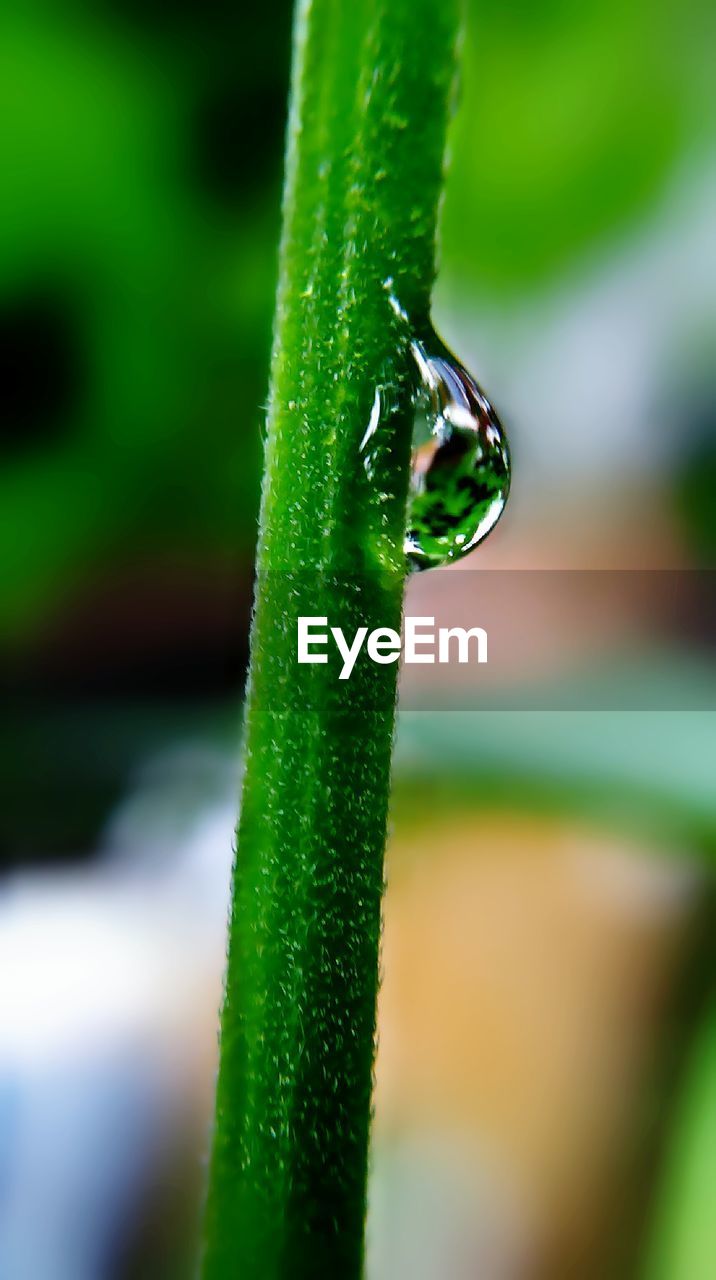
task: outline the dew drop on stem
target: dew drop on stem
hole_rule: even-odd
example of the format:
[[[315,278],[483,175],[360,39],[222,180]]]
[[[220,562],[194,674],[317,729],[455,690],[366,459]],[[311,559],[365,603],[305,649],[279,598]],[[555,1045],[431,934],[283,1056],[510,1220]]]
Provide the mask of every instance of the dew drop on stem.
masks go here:
[[[413,443],[404,549],[410,571],[447,565],[469,553],[491,532],[503,512],[510,488],[510,455],[506,435],[497,414],[475,379],[445,346],[430,327],[417,336],[411,329],[408,344],[415,371]],[[381,419],[380,392],[376,396],[361,448],[367,473],[371,479]],[[409,325],[408,317],[390,290],[391,281],[386,282],[393,311],[404,324]]]
[[[494,409],[474,379],[433,333],[428,340],[411,339],[410,347],[418,372],[405,549],[412,570],[441,566],[454,561],[469,553],[488,535],[500,518],[508,497],[510,481],[510,454],[504,430]]]

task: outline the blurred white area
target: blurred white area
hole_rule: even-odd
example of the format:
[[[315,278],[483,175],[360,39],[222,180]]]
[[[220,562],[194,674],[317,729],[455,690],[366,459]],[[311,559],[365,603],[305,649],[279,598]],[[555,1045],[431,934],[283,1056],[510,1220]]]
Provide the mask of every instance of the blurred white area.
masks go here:
[[[186,745],[153,762],[138,776],[135,789],[111,820],[96,862],[84,868],[16,874],[5,883],[0,898],[0,1107],[2,1114],[0,1161],[0,1276],[9,1280],[102,1280],[111,1273],[123,1246],[124,1226],[141,1216],[142,1202],[175,1154],[176,1136],[208,1123],[216,1018],[220,997],[238,774],[236,762],[202,745]]]
[[[13,983],[3,983],[0,1001],[4,1059],[22,1066],[42,1054],[61,1056],[68,1042],[82,1052],[119,1035],[138,1034],[158,1044],[186,1005],[186,997],[205,976],[205,965],[221,970],[238,787],[238,768],[207,748],[187,746],[153,763],[137,778],[136,789],[110,821],[95,863],[83,869],[18,873],[5,883],[0,900],[0,972],[13,974]]]
[[[517,1202],[514,1184],[507,1177],[500,1179],[499,1162],[492,1153],[482,1159],[477,1143],[463,1140],[459,1135],[416,1128],[411,1134],[376,1143],[371,1170],[366,1249],[366,1269],[369,1280],[396,1280],[397,1276],[417,1280],[510,1280],[523,1274],[529,1257],[525,1224],[526,1205]]]

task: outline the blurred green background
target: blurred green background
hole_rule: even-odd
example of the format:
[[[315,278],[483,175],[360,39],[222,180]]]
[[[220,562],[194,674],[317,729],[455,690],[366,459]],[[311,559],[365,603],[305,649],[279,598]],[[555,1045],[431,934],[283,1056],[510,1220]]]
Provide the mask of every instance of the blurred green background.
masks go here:
[[[121,665],[145,666],[146,632],[163,621],[131,606],[158,587],[178,602],[174,618],[164,621],[166,656],[181,649],[184,603],[197,595],[217,610],[214,640],[230,625],[227,598],[245,576],[254,541],[274,275],[289,46],[290,5],[280,2],[260,12],[218,0],[175,7],[110,0],[91,6],[60,0],[8,1],[3,7],[0,48],[2,207],[0,215],[0,320],[4,386],[1,550],[3,570],[0,636],[12,668],[31,684],[41,669],[59,681],[67,674],[55,652],[59,633],[66,652],[98,615],[120,612],[124,644],[84,647],[78,683],[94,674],[111,684]],[[695,0],[685,4],[495,4],[472,4],[441,236],[442,292],[455,280],[484,320],[551,296],[580,265],[647,220],[687,165],[697,174],[709,155],[713,94],[709,63],[710,6]],[[145,680],[162,679],[160,661]]]
[[[124,0],[5,0],[0,17],[0,451],[0,655],[2,659],[0,952],[8,1052],[0,1057],[0,1104],[8,1170],[0,1213],[0,1275],[26,1280],[187,1275],[208,1113],[250,604],[274,287],[290,38],[290,6]],[[453,725],[439,715],[407,716],[399,739],[394,844],[394,971],[417,974],[382,1028],[370,1274],[561,1280],[561,1276],[699,1280],[715,1275],[712,1149],[699,1146],[700,1116],[714,1117],[713,1036],[702,1029],[713,982],[710,860],[716,843],[713,714],[699,714],[505,715]],[[470,0],[441,231],[435,322],[505,413],[516,471],[509,510],[479,559],[489,568],[713,569],[716,552],[716,301],[713,14],[710,4]],[[460,947],[498,918],[515,971],[526,979],[536,962],[521,927],[535,921],[537,954],[556,936],[581,975],[557,1032],[549,1018],[561,957],[537,989],[496,981],[474,956],[474,983],[452,1001],[452,1027],[412,1034],[400,1019],[425,998],[433,969],[411,944],[423,898],[400,893],[401,867],[427,863],[455,908],[470,903],[464,934],[447,913],[434,945]],[[576,879],[613,903],[579,963],[570,951],[568,922],[582,909],[564,887]],[[485,1106],[450,1119],[430,1101],[451,1094],[468,1023],[479,1047],[464,1089]],[[390,1098],[391,1060],[404,1083],[418,1060],[433,1062],[433,1077],[416,1079],[410,1115]],[[601,996],[592,985],[619,919],[624,952]],[[530,889],[534,849],[554,848],[554,889]],[[489,1058],[499,1004],[505,1037],[534,1018],[533,1037]],[[568,1122],[560,1113],[559,1071],[585,1082]],[[621,1042],[636,1021],[638,1046],[616,1064],[589,1040]],[[504,1080],[515,1133],[484,1121],[501,1110],[489,1078]],[[713,617],[691,620],[700,659],[713,648]],[[546,902],[521,924],[513,904],[535,890]],[[672,652],[666,635],[658,678],[694,655]],[[531,673],[535,683],[561,673],[567,651]],[[493,848],[508,879],[490,898]],[[541,1069],[536,1045],[548,1041],[565,1049]],[[568,1016],[600,999],[591,1027]],[[463,882],[462,852],[487,876]],[[31,1232],[38,1214],[48,1223],[44,1252]],[[531,1102],[515,1062],[540,1085]],[[652,1110],[634,1122],[633,1106],[647,1092]],[[647,1018],[617,1004],[626,989]],[[594,1132],[575,1123],[594,1108]],[[477,1135],[469,1152],[455,1129]]]

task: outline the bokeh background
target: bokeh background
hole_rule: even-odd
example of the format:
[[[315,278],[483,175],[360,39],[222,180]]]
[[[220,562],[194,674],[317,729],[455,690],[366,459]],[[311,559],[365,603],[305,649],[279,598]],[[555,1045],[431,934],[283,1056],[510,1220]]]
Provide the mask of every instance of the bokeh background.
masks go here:
[[[509,426],[516,473],[507,516],[474,561],[482,568],[535,575],[530,617],[505,615],[504,634],[529,629],[536,661],[506,664],[521,693],[514,710],[418,710],[408,688],[399,732],[388,870],[368,1255],[368,1280],[643,1280],[708,1280],[716,1274],[716,1038],[713,866],[716,843],[714,624],[703,572],[716,568],[716,298],[713,19],[707,0],[470,2],[440,241],[435,324],[489,390]],[[210,1114],[231,848],[240,773],[240,729],[274,281],[290,38],[290,6],[183,0],[5,0],[0,17],[0,564],[0,766],[0,1276],[13,1280],[179,1279],[192,1273]],[[551,707],[567,670],[572,690],[616,653],[622,679],[596,706]],[[573,607],[573,573],[610,571],[609,626]],[[481,574],[450,573],[449,599],[475,621]],[[408,611],[437,609],[430,574],[409,586]],[[679,579],[678,610],[663,600],[668,580],[659,569]],[[526,710],[525,680],[539,709]]]

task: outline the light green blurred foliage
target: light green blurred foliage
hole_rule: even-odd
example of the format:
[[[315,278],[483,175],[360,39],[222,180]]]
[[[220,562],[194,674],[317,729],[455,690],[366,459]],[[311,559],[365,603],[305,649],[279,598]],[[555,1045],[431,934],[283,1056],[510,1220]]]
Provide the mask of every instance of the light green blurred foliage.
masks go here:
[[[712,1008],[699,1033],[687,1068],[682,1095],[678,1101],[674,1128],[671,1134],[651,1245],[643,1280],[712,1280],[716,1267],[716,1214],[714,1210],[714,1190],[716,1186],[716,1009]]]
[[[588,0],[577,5],[566,0],[522,0],[506,5],[496,0],[469,0],[461,106],[452,135],[452,160],[443,219],[444,264],[448,271],[471,280],[479,290],[498,296],[541,286],[592,245],[645,212],[687,150],[698,147],[706,118],[705,99],[713,101],[707,49],[711,6],[704,1]]]

